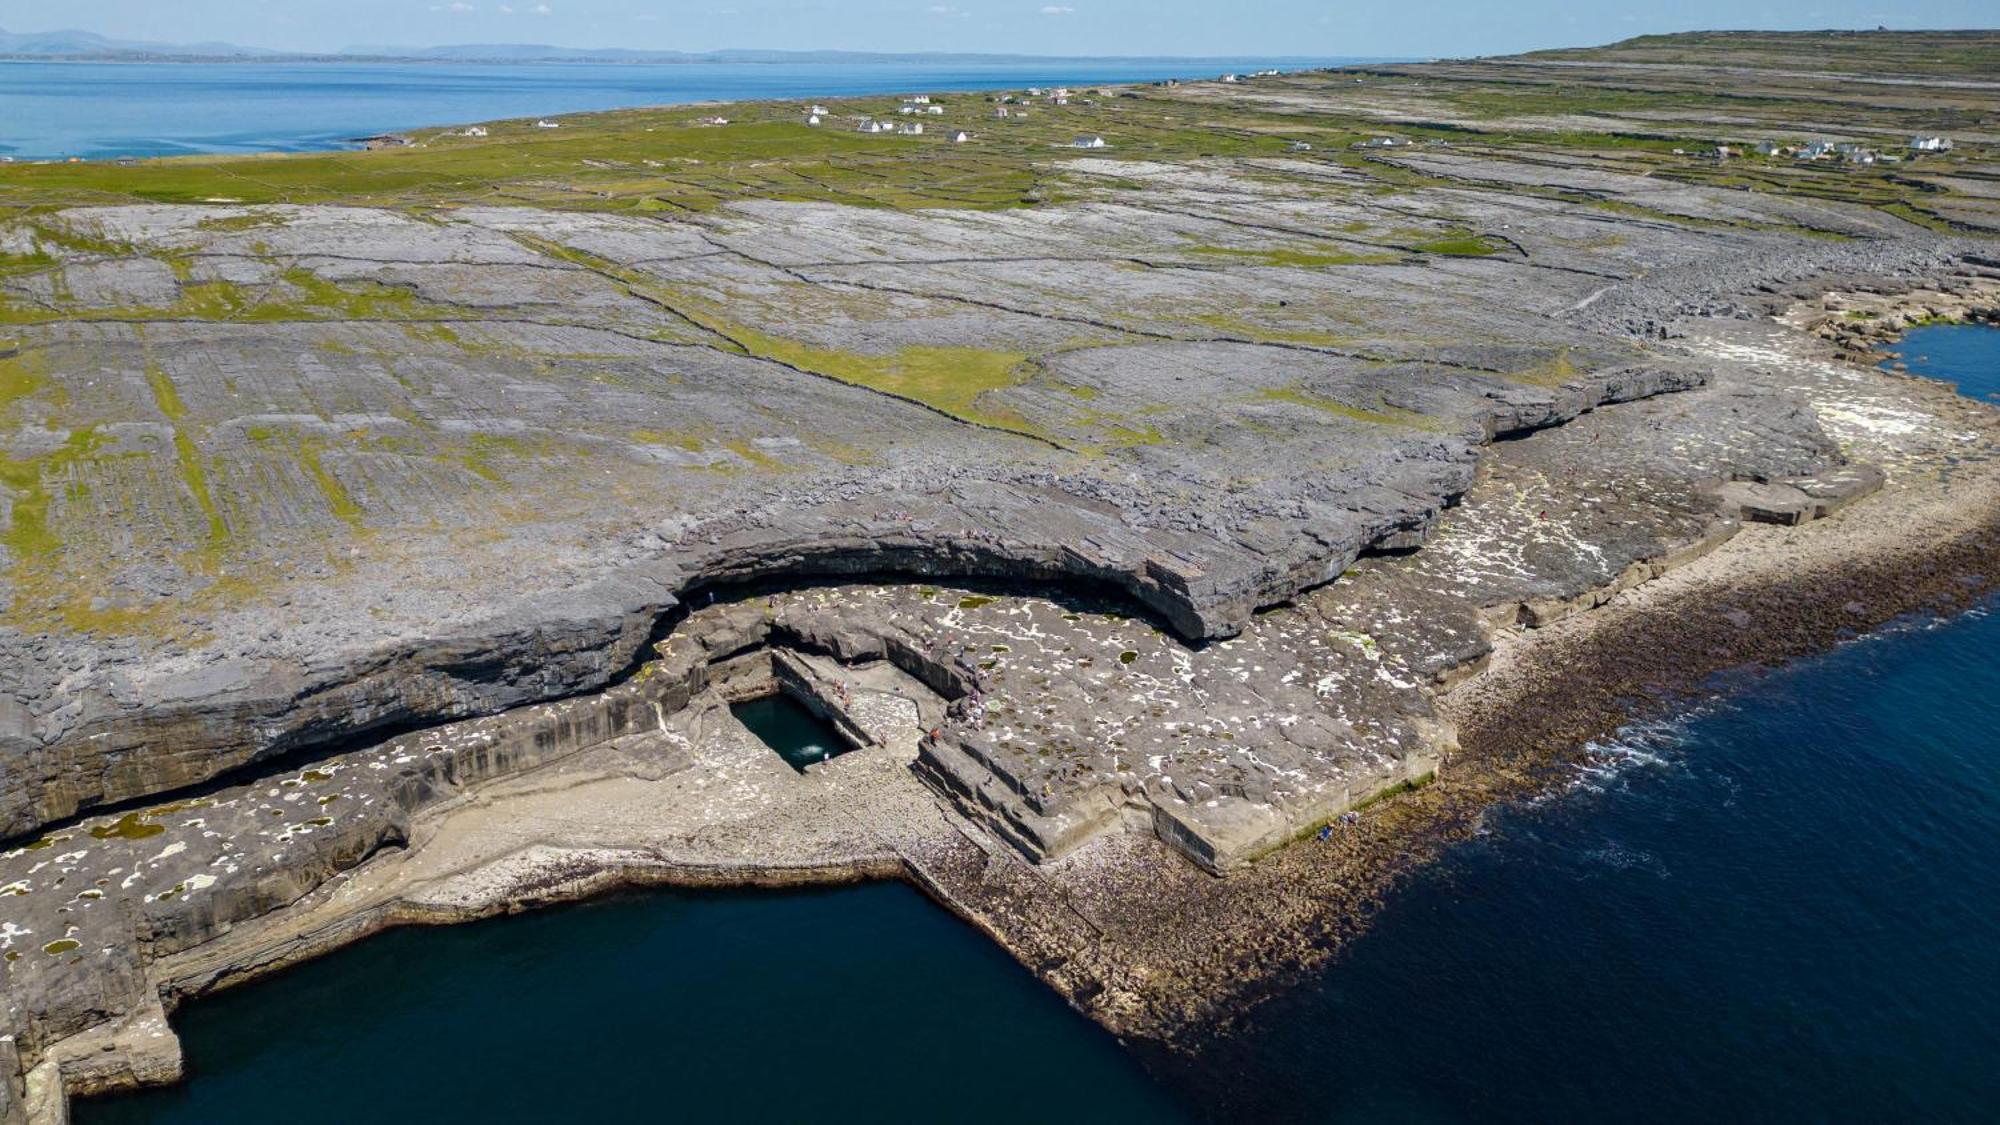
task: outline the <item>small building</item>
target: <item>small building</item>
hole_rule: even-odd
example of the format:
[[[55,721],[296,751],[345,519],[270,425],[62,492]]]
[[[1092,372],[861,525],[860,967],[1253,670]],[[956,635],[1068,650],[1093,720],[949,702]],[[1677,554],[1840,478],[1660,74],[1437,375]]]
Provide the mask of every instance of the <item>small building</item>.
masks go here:
[[[806,120],[806,124],[810,127],[819,127],[822,123],[822,117],[817,114],[811,114]]]
[[[856,126],[856,131],[868,134],[879,134],[892,131],[892,127],[889,123],[877,121],[871,118],[865,118]]]
[[[925,111],[928,115],[939,116],[943,115],[945,111],[943,106],[934,104],[927,107]]]
[[[815,104],[808,108],[808,115],[823,117],[830,115],[830,111],[826,106]]]
[[[1070,97],[1058,95],[1051,99],[1051,104],[1057,106],[1066,106],[1072,103]]]
[[[1876,163],[1878,158],[1877,154],[1873,151],[1859,146],[1856,146],[1841,154],[1843,162],[1850,165],[1861,166],[1870,166]]]
[[[534,128],[549,129],[561,128],[561,123],[545,119],[539,119],[534,124]]]
[[[1313,150],[1313,146],[1309,143],[1304,141],[1294,141],[1288,147],[1291,152],[1309,152]]]
[[[488,131],[485,127],[475,125],[467,128],[462,131],[461,135],[467,137],[483,138],[489,136]]]
[[[1103,149],[1109,147],[1105,139],[1097,135],[1083,135],[1076,138],[1073,143],[1073,147],[1084,149]]]
[[[917,107],[910,104],[904,104],[897,111],[899,115],[906,116],[914,115],[917,111]]]
[[[1395,136],[1377,136],[1360,143],[1361,147],[1372,148],[1384,148],[1403,147],[1409,144],[1406,138]]]
[[[1915,136],[1909,141],[1908,148],[1913,151],[1927,153],[1937,153],[1953,151],[1953,143],[1951,139],[1943,136]]]
[[[1785,155],[1789,150],[1784,146],[1772,141],[1765,141],[1757,144],[1753,150],[1760,156],[1771,157]]]
[[[1009,119],[1012,115],[1012,111],[1007,105],[1000,105],[995,112],[996,119]]]
[[[1232,73],[1227,73],[1219,76],[1219,81],[1223,83],[1232,84],[1240,83],[1241,79],[1239,75]]]
[[[968,131],[960,130],[954,132],[951,136],[952,143],[957,144],[967,143],[972,139],[972,135]]]
[[[710,116],[700,119],[700,124],[704,126],[716,127],[721,126],[725,126],[729,124],[729,119],[721,116]]]
[[[903,100],[905,104],[916,106],[929,105],[932,99],[927,95],[915,95],[906,97]]]
[[[924,125],[920,122],[911,122],[900,125],[896,131],[902,135],[922,135],[925,131]]]
[[[1797,154],[1797,158],[1801,160],[1817,161],[1830,158],[1836,155],[1836,146],[1831,142],[1823,140],[1815,140],[1802,147]]]

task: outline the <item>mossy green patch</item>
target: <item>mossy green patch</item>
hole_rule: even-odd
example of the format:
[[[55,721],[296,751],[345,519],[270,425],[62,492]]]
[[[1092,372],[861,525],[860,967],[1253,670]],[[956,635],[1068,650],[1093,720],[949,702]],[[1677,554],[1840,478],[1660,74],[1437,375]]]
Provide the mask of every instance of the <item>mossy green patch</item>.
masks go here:
[[[1580,372],[1571,359],[1570,349],[1564,347],[1550,357],[1526,368],[1508,373],[1507,378],[1513,381],[1544,387],[1556,387],[1567,383],[1577,377]]]
[[[50,942],[42,947],[44,952],[50,955],[61,955],[81,948],[81,943],[74,939],[65,938]]]
[[[734,325],[725,332],[752,355],[816,374],[923,404],[952,417],[982,426],[1047,439],[1042,429],[1015,411],[986,399],[987,394],[1021,384],[1027,377],[1028,354],[957,346],[910,346],[879,354],[826,348],[744,327]]]
[[[161,834],[166,830],[164,826],[147,821],[142,813],[128,813],[111,823],[93,826],[88,833],[96,839],[113,839],[138,840]]]
[[[1403,255],[1390,251],[1363,251],[1344,249],[1312,249],[1296,247],[1250,248],[1198,245],[1188,249],[1194,254],[1227,259],[1244,264],[1273,267],[1311,269],[1338,266],[1392,264],[1403,260]]]
[[[148,361],[147,372],[157,408],[173,425],[173,442],[179,474],[206,523],[207,543],[203,555],[204,566],[212,570],[227,539],[228,529],[210,486],[205,461],[188,427],[180,424],[187,415],[187,409],[170,377],[158,364]]]
[[[1265,399],[1294,404],[1357,421],[1373,424],[1438,432],[1444,428],[1440,420],[1417,412],[1384,404],[1378,408],[1358,407],[1328,396],[1309,391],[1296,385],[1286,387],[1266,389],[1259,393]]]
[[[1457,235],[1428,240],[1416,244],[1411,248],[1424,253],[1449,256],[1483,257],[1498,253],[1507,248],[1505,243],[1484,236],[1474,235]]]

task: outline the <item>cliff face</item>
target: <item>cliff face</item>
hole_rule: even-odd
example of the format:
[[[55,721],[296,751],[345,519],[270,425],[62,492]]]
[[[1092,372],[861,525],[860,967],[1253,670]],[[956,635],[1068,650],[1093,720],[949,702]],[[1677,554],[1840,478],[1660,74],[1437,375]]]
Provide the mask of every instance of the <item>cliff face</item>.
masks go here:
[[[754,107],[740,133],[618,117],[550,139],[423,134],[402,150],[271,166],[285,202],[85,204],[65,168],[2,181],[46,207],[0,221],[0,579],[0,870],[7,1072],[55,1062],[58,1091],[152,1079],[178,1063],[86,1049],[104,1028],[154,1028],[164,982],[198,990],[408,918],[470,916],[652,875],[724,882],[903,873],[986,928],[1101,1020],[1149,1034],[1232,991],[1235,967],[1322,926],[1326,895],[1368,882],[1284,846],[1334,816],[1456,768],[1438,693],[1476,673],[1507,629],[1555,625],[1702,555],[1753,522],[1805,524],[1880,489],[1974,490],[1937,466],[1982,464],[1992,418],[1944,393],[1833,361],[1763,318],[1802,296],[1920,289],[1934,309],[1990,308],[1989,180],[1921,167],[1865,180],[1783,163],[1733,169],[1619,133],[1578,143],[1575,118],[1470,95],[1639,80],[1562,61],[1406,68],[1125,94],[1076,108],[1114,149],[1052,155],[1040,117],[984,154],[958,146],[885,158]],[[779,678],[832,710],[871,748],[803,780],[747,743],[720,705],[771,677],[769,647],[786,650]],[[1706,107],[1681,71],[1646,70],[1683,128],[1721,128],[1769,105]],[[459,814],[543,786],[604,786],[623,802],[535,804],[551,821]],[[1852,342],[1856,311],[1905,318],[1903,305],[1847,296],[1806,318],[1821,335]],[[123,171],[153,199],[209,198],[165,183],[156,165]],[[1416,144],[1348,147],[1384,120],[1425,132]],[[1910,109],[1861,99],[1875,126],[1900,128]]]
[[[171,790],[278,753],[595,690],[631,666],[641,643],[692,588],[770,578],[884,574],[1005,578],[1114,591],[1192,642],[1235,635],[1254,612],[1338,575],[1366,550],[1412,548],[1472,481],[1483,442],[1564,422],[1596,406],[1702,385],[1701,371],[1618,336],[1564,327],[1519,306],[1524,284],[1577,288],[1581,275],[1513,257],[1316,271],[1258,268],[1109,270],[1091,261],[1241,220],[1142,220],[1130,207],[1082,206],[1066,225],[1064,274],[1021,264],[1024,245],[1051,238],[1047,215],[1003,218],[756,206],[689,225],[516,211],[456,213],[441,223],[338,207],[243,212],[164,207],[78,210],[36,220],[92,250],[42,240],[57,264],[11,286],[63,279],[65,316],[21,327],[8,366],[16,480],[12,629],[0,635],[7,694],[0,831],[16,836],[90,806]],[[1337,306],[1380,314],[1363,332],[1299,343],[1285,328]],[[272,312],[198,324],[171,313],[255,285]],[[1450,318],[1466,336],[1435,344],[1426,326]],[[868,239],[853,266],[827,256]]]

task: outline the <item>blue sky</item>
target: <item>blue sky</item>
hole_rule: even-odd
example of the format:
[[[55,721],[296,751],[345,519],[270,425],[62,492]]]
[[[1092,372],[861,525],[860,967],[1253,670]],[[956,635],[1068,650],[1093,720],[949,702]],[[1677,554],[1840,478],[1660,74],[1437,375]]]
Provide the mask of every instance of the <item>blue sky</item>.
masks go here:
[[[167,0],[92,0],[64,5],[45,0],[0,0],[0,27],[16,32],[79,28],[120,38],[177,41],[219,40],[293,50],[329,50],[359,43],[411,45],[503,42],[698,50],[733,47],[907,51],[992,51],[1046,54],[1465,55],[1604,42],[1642,33],[1720,27],[1990,27],[2000,23],[1997,0],[1342,0]]]

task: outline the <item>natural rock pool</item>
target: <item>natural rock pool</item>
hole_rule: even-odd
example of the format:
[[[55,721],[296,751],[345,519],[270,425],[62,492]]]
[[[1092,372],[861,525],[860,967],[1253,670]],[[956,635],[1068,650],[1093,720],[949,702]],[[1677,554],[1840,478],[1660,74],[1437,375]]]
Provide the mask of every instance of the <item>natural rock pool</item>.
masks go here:
[[[809,767],[839,755],[852,748],[830,725],[788,695],[780,693],[732,705],[731,711],[734,717],[795,769],[803,772]]]

